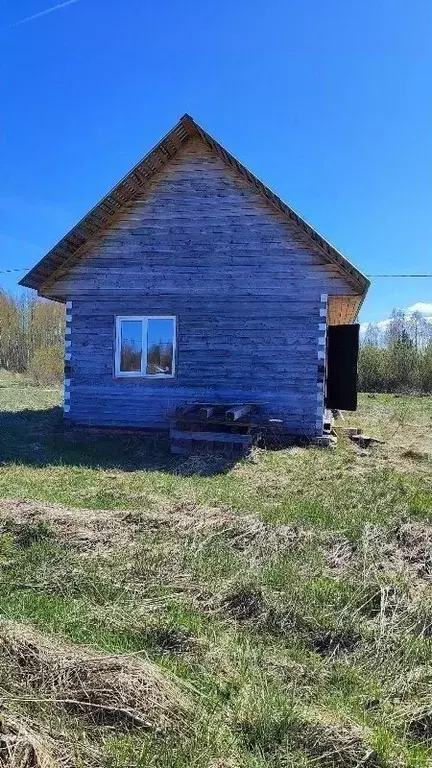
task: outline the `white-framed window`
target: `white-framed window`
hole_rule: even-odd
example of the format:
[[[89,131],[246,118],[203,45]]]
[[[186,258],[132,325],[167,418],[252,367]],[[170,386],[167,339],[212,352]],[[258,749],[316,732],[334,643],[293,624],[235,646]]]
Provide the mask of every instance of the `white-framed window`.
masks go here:
[[[117,316],[115,330],[115,375],[125,377],[171,378],[175,375],[176,331],[176,316]]]

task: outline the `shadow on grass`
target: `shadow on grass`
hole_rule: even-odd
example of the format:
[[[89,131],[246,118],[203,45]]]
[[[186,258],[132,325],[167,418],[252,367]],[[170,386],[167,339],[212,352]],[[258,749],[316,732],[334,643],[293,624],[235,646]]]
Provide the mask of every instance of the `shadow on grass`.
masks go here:
[[[117,468],[126,471],[144,470],[167,472],[178,475],[190,476],[194,475],[209,476],[229,471],[236,463],[236,459],[219,455],[199,456],[175,456],[170,453],[169,437],[162,434],[92,434],[83,428],[67,426],[64,421],[62,408],[56,407],[38,410],[0,411],[0,464],[15,463],[36,467],[44,467],[57,465],[109,469]]]

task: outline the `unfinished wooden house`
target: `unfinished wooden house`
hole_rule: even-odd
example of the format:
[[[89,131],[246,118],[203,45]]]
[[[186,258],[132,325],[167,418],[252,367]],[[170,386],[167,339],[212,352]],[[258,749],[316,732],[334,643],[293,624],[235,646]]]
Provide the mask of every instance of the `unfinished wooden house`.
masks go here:
[[[248,414],[280,426],[283,433],[311,438],[322,434],[325,407],[355,409],[358,327],[354,322],[369,285],[365,276],[187,114],[22,280],[21,285],[36,289],[40,295],[66,304],[64,416],[78,424],[102,427],[167,428],[174,414],[198,413],[208,422],[217,411],[223,423],[243,419]]]

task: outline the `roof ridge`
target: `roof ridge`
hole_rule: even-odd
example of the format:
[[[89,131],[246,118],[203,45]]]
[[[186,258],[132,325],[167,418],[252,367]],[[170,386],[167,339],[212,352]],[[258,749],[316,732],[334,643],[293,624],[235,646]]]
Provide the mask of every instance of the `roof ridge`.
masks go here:
[[[256,188],[265,194],[266,198],[275,204],[283,213],[288,214],[293,221],[299,226],[319,245],[326,251],[326,255],[331,255],[327,251],[327,249],[337,257],[341,260],[340,266],[344,267],[349,266],[366,284],[366,290],[370,284],[369,279],[354,265],[333,245],[323,236],[302,216],[290,206],[278,195],[271,189],[252,171],[246,166],[236,157],[222,146],[219,141],[210,134],[187,113],[179,120],[191,123],[198,134],[210,141],[213,148],[220,148],[222,153],[218,152],[226,162],[227,158],[231,160],[239,172],[250,180]]]
[[[348,280],[364,297],[370,284],[368,278],[262,181],[195,121],[191,115],[185,113],[168,133],[141,158],[132,169],[61,238],[58,242],[18,283],[24,286],[39,289],[52,283],[79,257],[79,253],[89,240],[109,226],[113,217],[120,212],[129,201],[134,199],[137,193],[143,192],[152,178],[162,169],[193,136],[197,136],[220,157],[229,166],[233,168],[265,197],[267,201],[292,220],[314,243],[326,260],[337,265],[343,272]]]

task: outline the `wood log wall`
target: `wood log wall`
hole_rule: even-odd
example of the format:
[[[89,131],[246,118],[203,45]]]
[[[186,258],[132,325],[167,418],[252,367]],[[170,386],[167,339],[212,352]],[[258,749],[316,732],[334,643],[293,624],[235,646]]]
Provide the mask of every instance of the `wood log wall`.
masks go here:
[[[259,402],[267,415],[283,419],[285,430],[294,434],[313,435],[317,433],[317,384],[318,380],[317,331],[320,323],[321,294],[348,297],[353,291],[335,265],[329,265],[299,231],[198,139],[191,141],[155,179],[144,197],[130,205],[106,234],[89,248],[87,255],[50,286],[50,296],[74,302],[70,332],[69,417],[83,424],[156,427],[165,426],[168,413],[183,402]],[[177,315],[177,367],[175,379],[114,378],[114,339],[115,315]]]

